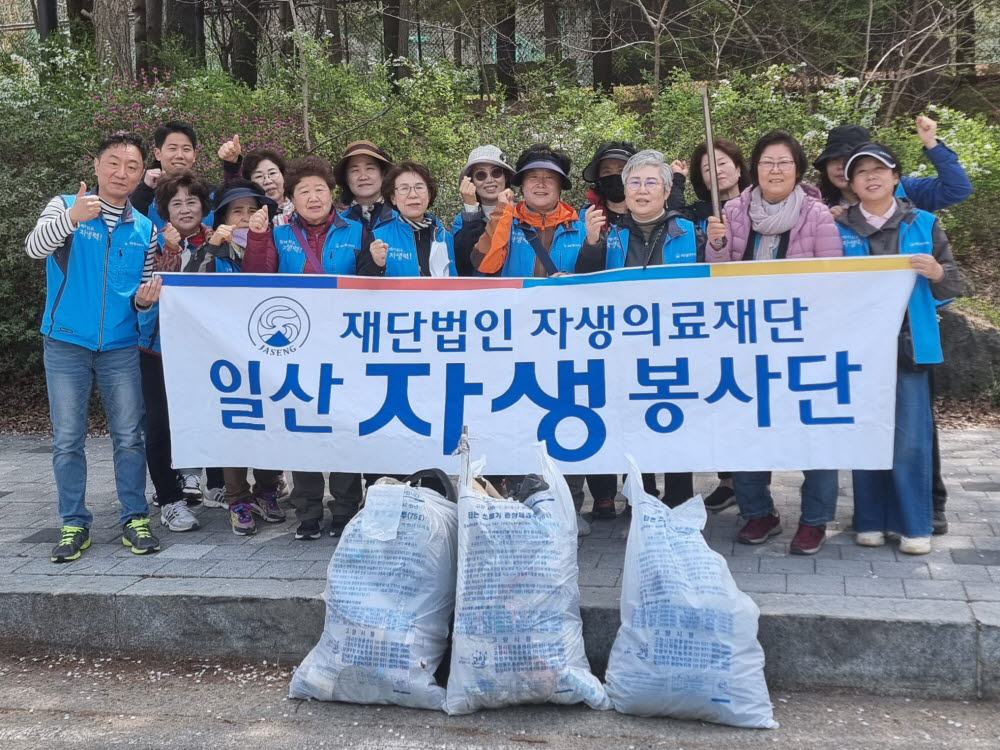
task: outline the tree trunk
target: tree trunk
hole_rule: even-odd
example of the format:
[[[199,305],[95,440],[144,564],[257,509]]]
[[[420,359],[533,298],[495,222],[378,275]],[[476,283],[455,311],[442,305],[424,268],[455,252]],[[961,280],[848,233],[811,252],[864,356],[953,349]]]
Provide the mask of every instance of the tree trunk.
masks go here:
[[[236,4],[234,11],[234,20],[232,36],[232,74],[252,88],[256,87],[257,79],[257,69],[259,34],[260,0],[243,0]]]
[[[168,33],[179,36],[189,60],[196,66],[205,66],[205,46],[204,9],[203,0],[167,0],[167,25]]]
[[[58,10],[56,0],[38,0],[37,7],[37,29],[40,39],[43,40],[53,31],[58,27]]]
[[[507,100],[516,99],[518,94],[515,74],[516,54],[516,18],[517,0],[502,0],[496,4],[500,19],[496,26],[496,45],[497,79],[498,83],[505,86]]]
[[[453,36],[453,58],[455,65],[459,67],[462,66],[462,50],[463,40],[461,32],[461,25],[459,21],[456,25]]]
[[[968,80],[974,80],[977,74],[974,65],[977,61],[976,56],[976,31],[977,27],[974,6],[970,3],[967,7],[957,10],[959,15],[955,37],[956,51],[956,63],[959,67],[959,75]]]
[[[330,58],[333,63],[338,64],[342,64],[344,56],[343,39],[341,31],[339,5],[338,0],[326,0],[324,5],[327,28],[330,33]]]
[[[72,43],[78,47],[85,47],[93,44],[94,32],[92,20],[93,15],[93,0],[67,0],[67,15]]]
[[[145,0],[146,8],[146,42],[150,65],[155,64],[158,52],[163,42],[163,0]]]
[[[280,0],[278,8],[278,15],[279,25],[281,32],[281,42],[280,47],[282,54],[286,57],[291,57],[294,53],[294,45],[289,35],[294,29],[291,6],[287,0]]]
[[[136,75],[143,71],[148,70],[152,67],[150,51],[147,39],[147,0],[134,0],[133,9],[135,15],[134,26],[134,37],[136,57]]]
[[[557,62],[561,60],[561,42],[559,34],[558,15],[558,6],[556,0],[544,0],[543,5],[543,22],[544,48],[545,56]]]
[[[131,78],[134,74],[134,70],[131,51],[133,30],[130,21],[131,0],[97,0],[94,4],[94,24],[96,36],[96,46],[99,64],[110,67],[119,75],[125,78]]]
[[[660,77],[661,55],[661,41],[662,33],[658,28],[653,33],[654,67],[654,96],[658,96],[660,89]]]
[[[592,0],[591,7],[591,47],[593,55],[592,63],[593,67],[593,85],[595,89],[610,91],[612,86],[611,51],[611,0]]]

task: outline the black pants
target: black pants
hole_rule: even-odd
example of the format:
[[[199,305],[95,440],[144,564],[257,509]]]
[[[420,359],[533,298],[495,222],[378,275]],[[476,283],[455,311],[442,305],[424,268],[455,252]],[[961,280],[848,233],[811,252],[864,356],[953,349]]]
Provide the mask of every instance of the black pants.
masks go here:
[[[184,499],[177,481],[177,474],[172,467],[169,422],[163,370],[161,357],[140,350],[140,366],[143,396],[145,405],[145,445],[147,465],[159,503],[163,505]]]
[[[177,479],[177,473],[172,467],[172,459],[169,421],[162,360],[160,356],[140,350],[140,369],[145,411],[145,445],[147,465],[159,503],[163,505],[183,499]],[[222,468],[212,467],[206,469],[207,488],[221,488],[226,485]]]
[[[693,482],[693,473],[664,473],[664,494],[662,500],[668,507],[675,508],[690,498],[694,495]],[[648,495],[658,496],[655,474],[645,472],[642,476],[644,489]]]
[[[586,481],[592,496],[596,503],[596,501],[608,498],[614,499],[617,495],[618,487],[618,478],[616,474],[603,474],[599,475],[586,475]]]
[[[296,511],[297,520],[301,522],[313,520],[322,521],[324,512],[323,501],[326,489],[323,472],[293,472],[293,489],[289,498]],[[358,511],[362,496],[362,474],[331,472],[329,476],[329,488],[332,498],[327,504],[331,512],[335,516],[350,518]]]

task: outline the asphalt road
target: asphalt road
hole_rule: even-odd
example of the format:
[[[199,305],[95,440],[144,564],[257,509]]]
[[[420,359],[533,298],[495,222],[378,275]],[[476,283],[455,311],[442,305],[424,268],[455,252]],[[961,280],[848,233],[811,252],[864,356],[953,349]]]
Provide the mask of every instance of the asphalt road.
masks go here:
[[[297,701],[285,698],[291,669],[287,665],[155,660],[137,657],[52,653],[45,655],[0,655],[0,746],[3,750],[136,747],[167,749],[344,748],[391,750],[482,748],[519,750],[534,747],[562,750],[756,748],[836,750],[842,748],[957,748],[965,750],[1000,749],[1000,702],[931,701],[861,695],[771,692],[780,730],[742,730],[694,722],[642,719],[577,707],[532,706],[454,717],[429,711]]]

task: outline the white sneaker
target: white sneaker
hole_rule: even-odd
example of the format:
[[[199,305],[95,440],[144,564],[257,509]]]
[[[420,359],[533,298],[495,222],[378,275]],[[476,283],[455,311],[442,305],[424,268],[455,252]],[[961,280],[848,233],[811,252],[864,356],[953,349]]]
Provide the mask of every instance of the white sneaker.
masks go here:
[[[202,499],[202,492],[200,484],[200,475],[194,474],[183,474],[181,480],[181,490],[184,497],[190,500]]]
[[[578,537],[582,537],[590,535],[592,531],[590,524],[582,515],[578,514],[576,516]]]
[[[918,555],[927,554],[932,551],[931,536],[910,537],[902,536],[900,538],[899,550],[905,554]]]
[[[867,547],[877,547],[885,545],[886,541],[885,534],[880,531],[871,531],[867,532],[858,532],[856,536],[856,544]]]
[[[213,507],[229,509],[229,503],[226,501],[224,488],[210,488],[203,493],[202,500],[202,504],[206,507]]]
[[[189,509],[186,501],[181,500],[164,505],[161,510],[161,523],[171,531],[180,532],[191,531],[199,528],[199,522]]]

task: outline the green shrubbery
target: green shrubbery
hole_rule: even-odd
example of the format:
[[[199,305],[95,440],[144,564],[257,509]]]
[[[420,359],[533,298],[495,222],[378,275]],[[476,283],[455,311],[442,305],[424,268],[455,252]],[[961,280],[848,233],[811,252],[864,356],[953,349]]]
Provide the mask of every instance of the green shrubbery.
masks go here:
[[[56,38],[43,63],[36,51],[0,56],[0,130],[4,156],[0,161],[0,212],[0,321],[0,375],[40,366],[37,324],[42,310],[44,267],[23,255],[23,240],[46,201],[57,192],[74,192],[79,180],[93,181],[89,153],[102,134],[118,128],[133,129],[147,136],[165,119],[192,121],[203,142],[196,166],[213,181],[221,176],[215,153],[220,143],[238,132],[244,148],[276,147],[291,155],[303,153],[301,68],[278,67],[255,91],[214,70],[151,71],[137,82],[104,77],[87,58]],[[635,107],[569,84],[535,79],[523,81],[521,101],[478,100],[476,71],[442,63],[415,68],[394,92],[383,67],[366,74],[330,63],[315,42],[306,44],[311,145],[315,152],[334,160],[347,142],[366,137],[384,146],[393,156],[426,162],[440,181],[440,193],[433,211],[449,222],[459,206],[457,176],[470,149],[488,142],[503,148],[511,162],[530,142],[546,141],[569,152],[574,162],[574,187],[567,199],[577,203],[585,192],[579,173],[601,140],[623,139],[664,151],[669,158],[687,158],[703,136],[700,95],[692,80],[677,73],[643,115]],[[780,126],[800,136],[810,155],[821,151],[829,127],[851,121],[874,125],[882,94],[876,86],[862,92],[856,79],[839,78],[818,91],[805,93],[791,69],[774,67],[757,74],[740,74],[713,87],[715,133],[737,140],[748,153],[757,135]],[[1000,128],[957,111],[940,108],[931,113],[941,121],[941,136],[957,151],[976,185],[975,197],[945,214],[957,249],[996,246],[992,208],[1000,194]],[[910,174],[928,171],[911,121],[900,121],[874,132],[899,151]]]

